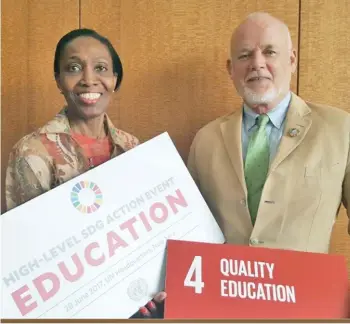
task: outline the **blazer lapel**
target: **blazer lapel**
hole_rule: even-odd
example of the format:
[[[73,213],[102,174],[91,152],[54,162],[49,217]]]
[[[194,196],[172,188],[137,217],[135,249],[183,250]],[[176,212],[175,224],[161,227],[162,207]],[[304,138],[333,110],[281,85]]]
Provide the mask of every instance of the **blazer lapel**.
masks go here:
[[[270,172],[276,169],[279,164],[290,154],[295,150],[305,137],[312,123],[311,114],[311,110],[304,101],[293,93],[290,105],[286,118],[286,123],[283,136],[282,136],[277,153],[272,163],[270,168]]]
[[[220,125],[224,143],[233,167],[237,175],[245,194],[247,194],[246,183],[245,183],[243,163],[242,148],[241,134],[242,128],[242,109],[235,112],[225,121]]]
[[[290,106],[288,110],[284,132],[276,155],[271,165],[269,172],[271,172],[276,169],[279,164],[295,150],[305,137],[312,123],[311,110],[303,100],[293,93],[292,96]],[[240,109],[235,112],[225,121],[220,125],[224,143],[233,167],[237,175],[245,194],[247,194],[246,183],[245,184],[242,148],[242,141],[241,137],[242,127],[242,109]],[[291,130],[296,129],[296,136],[291,136]]]

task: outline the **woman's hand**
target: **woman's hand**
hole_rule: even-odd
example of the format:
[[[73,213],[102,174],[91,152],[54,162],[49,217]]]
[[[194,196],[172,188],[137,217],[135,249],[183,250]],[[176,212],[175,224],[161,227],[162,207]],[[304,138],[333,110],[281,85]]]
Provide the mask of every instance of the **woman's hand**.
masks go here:
[[[155,297],[144,306],[140,308],[138,312],[135,315],[135,317],[140,318],[164,318],[164,301],[166,298],[167,294],[163,291],[156,294]]]

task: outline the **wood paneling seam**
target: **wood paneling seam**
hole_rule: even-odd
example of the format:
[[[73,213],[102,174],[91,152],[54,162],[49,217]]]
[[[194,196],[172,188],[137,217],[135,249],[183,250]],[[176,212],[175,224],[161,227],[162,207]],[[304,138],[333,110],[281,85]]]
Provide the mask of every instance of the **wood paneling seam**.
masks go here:
[[[78,6],[79,22],[79,28],[83,28],[81,27],[82,25],[82,19],[81,15],[82,13],[81,4],[81,0],[78,0]]]
[[[297,95],[299,95],[300,84],[300,69],[301,45],[301,18],[302,20],[301,10],[302,0],[299,0],[299,6],[298,11],[299,9],[298,20],[298,39],[297,58],[297,91]]]

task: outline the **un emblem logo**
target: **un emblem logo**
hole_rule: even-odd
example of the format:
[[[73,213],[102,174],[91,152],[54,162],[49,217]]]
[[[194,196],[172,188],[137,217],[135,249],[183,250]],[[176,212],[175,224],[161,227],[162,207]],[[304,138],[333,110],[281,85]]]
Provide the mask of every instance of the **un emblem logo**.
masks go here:
[[[132,281],[129,285],[128,290],[127,288],[127,293],[130,299],[135,301],[139,301],[144,297],[146,296],[148,289],[148,285],[146,280],[142,278],[139,278],[139,279]]]

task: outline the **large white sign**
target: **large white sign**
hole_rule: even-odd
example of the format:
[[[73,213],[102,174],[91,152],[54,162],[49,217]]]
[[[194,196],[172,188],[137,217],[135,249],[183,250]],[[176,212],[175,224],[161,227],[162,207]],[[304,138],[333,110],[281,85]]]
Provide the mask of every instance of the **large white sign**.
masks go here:
[[[155,138],[96,168],[71,180],[48,192],[0,216],[2,239],[1,271],[2,293],[1,304],[3,318],[128,318],[152,298],[154,294],[164,288],[166,239],[170,238],[189,241],[224,243],[224,237],[167,133],[163,133]]]

